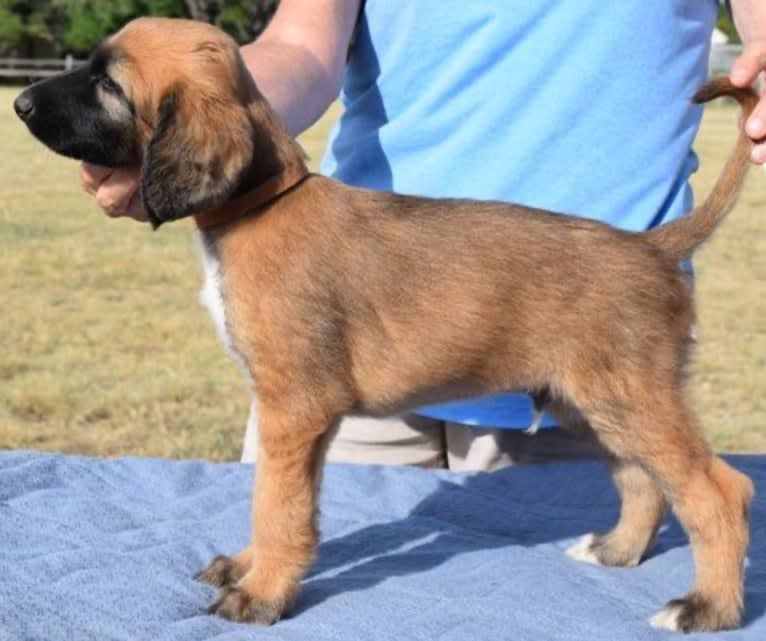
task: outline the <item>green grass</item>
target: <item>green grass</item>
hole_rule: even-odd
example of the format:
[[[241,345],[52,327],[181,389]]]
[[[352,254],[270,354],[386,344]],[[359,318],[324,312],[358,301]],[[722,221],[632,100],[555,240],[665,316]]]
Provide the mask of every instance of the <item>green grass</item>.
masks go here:
[[[167,226],[157,233],[130,220],[109,220],[79,188],[77,163],[53,156],[31,137],[12,113],[11,102],[17,90],[0,88],[0,302],[0,447],[44,449],[111,456],[133,454],[225,460],[238,458],[249,397],[240,371],[224,355],[205,311],[198,304],[200,268],[189,221]],[[706,430],[716,448],[734,451],[766,451],[766,234],[762,230],[766,200],[766,175],[757,169],[746,186],[741,206],[697,258],[701,343],[696,360],[692,394]],[[729,108],[711,108],[707,113],[698,147],[703,165],[695,181],[699,190],[706,192],[733,140],[736,113]],[[334,112],[301,138],[316,167]]]

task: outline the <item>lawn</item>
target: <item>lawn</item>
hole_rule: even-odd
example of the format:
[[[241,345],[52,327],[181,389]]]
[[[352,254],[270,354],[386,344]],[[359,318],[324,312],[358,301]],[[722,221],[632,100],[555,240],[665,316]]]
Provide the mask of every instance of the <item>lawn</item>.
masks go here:
[[[238,458],[248,403],[245,381],[217,343],[211,322],[198,302],[200,268],[189,222],[166,226],[156,233],[130,220],[108,220],[79,188],[77,163],[54,156],[30,137],[11,110],[15,89],[0,86],[0,323],[0,448],[31,448],[112,456],[131,454],[228,460]],[[690,392],[714,447],[729,451],[766,451],[766,234],[763,230],[766,200],[766,173],[754,170],[736,212],[697,257],[700,342]],[[706,194],[733,142],[736,112],[729,107],[708,108],[698,144],[703,166],[695,178],[695,188]],[[316,167],[333,116],[316,125],[301,140]]]

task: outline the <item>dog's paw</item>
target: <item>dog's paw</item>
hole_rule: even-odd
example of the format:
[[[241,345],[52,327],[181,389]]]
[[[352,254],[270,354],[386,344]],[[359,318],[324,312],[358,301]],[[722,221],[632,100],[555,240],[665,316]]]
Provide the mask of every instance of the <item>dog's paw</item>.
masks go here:
[[[284,604],[264,601],[252,597],[242,588],[238,586],[227,586],[221,593],[216,601],[208,608],[208,612],[232,621],[252,623],[264,625],[271,625],[280,619],[284,608]]]
[[[741,614],[738,608],[727,610],[718,606],[711,600],[695,594],[691,594],[684,598],[672,600],[661,610],[649,620],[652,627],[687,633],[696,632],[710,632],[735,628],[740,624]]]
[[[212,560],[205,569],[204,569],[194,577],[196,580],[207,583],[216,587],[225,587],[236,583],[244,575],[243,571],[233,559],[223,555],[219,555]]]
[[[595,539],[595,535],[592,532],[583,536],[578,542],[571,546],[566,551],[566,555],[575,560],[596,565],[602,565],[593,550],[593,544]]]
[[[616,540],[607,535],[601,535],[590,533],[581,538],[578,542],[566,550],[567,556],[579,561],[601,566],[622,567],[634,567],[638,565],[641,559],[643,550],[627,549]]]

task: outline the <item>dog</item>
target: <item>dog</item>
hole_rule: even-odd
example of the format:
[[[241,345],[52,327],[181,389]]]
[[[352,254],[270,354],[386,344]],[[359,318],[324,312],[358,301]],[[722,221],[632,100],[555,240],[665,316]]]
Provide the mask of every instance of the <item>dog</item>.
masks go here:
[[[14,107],[33,135],[59,154],[101,165],[142,167],[140,195],[154,227],[190,216],[196,221],[205,264],[206,294],[225,344],[247,371],[260,404],[259,451],[254,487],[251,543],[235,557],[215,557],[198,577],[222,589],[209,611],[232,620],[271,624],[288,612],[317,548],[316,511],[324,451],[342,415],[390,416],[429,403],[506,391],[545,391],[545,406],[564,426],[590,436],[604,450],[623,506],[618,521],[609,533],[588,535],[568,552],[579,560],[609,566],[636,566],[652,544],[669,503],[690,537],[697,570],[689,594],[668,603],[652,620],[653,625],[690,633],[738,627],[743,611],[743,565],[749,538],[748,515],[753,483],[711,452],[683,393],[694,318],[692,293],[678,265],[708,238],[733,205],[747,169],[750,144],[743,132],[708,198],[687,216],[643,233],[624,232],[601,223],[505,203],[413,197],[354,188],[307,171],[302,152],[257,89],[231,38],[205,23],[140,18],[102,42],[85,66],[34,84],[18,96]],[[706,84],[694,98],[701,103],[723,95],[737,99],[746,119],[756,103],[755,94],[718,79]],[[448,300],[451,314],[439,312]]]

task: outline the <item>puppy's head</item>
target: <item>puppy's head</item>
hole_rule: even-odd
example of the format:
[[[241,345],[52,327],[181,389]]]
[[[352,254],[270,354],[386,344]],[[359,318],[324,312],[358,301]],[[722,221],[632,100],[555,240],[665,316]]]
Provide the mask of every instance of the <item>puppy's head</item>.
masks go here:
[[[250,183],[277,173],[285,160],[273,138],[285,135],[262,96],[258,92],[239,55],[237,44],[224,33],[209,25],[192,21],[149,18],[134,20],[99,46],[86,65],[35,84],[19,95],[13,106],[32,133],[52,150],[66,156],[109,167],[142,166],[141,197],[154,226],[224,203]]]

